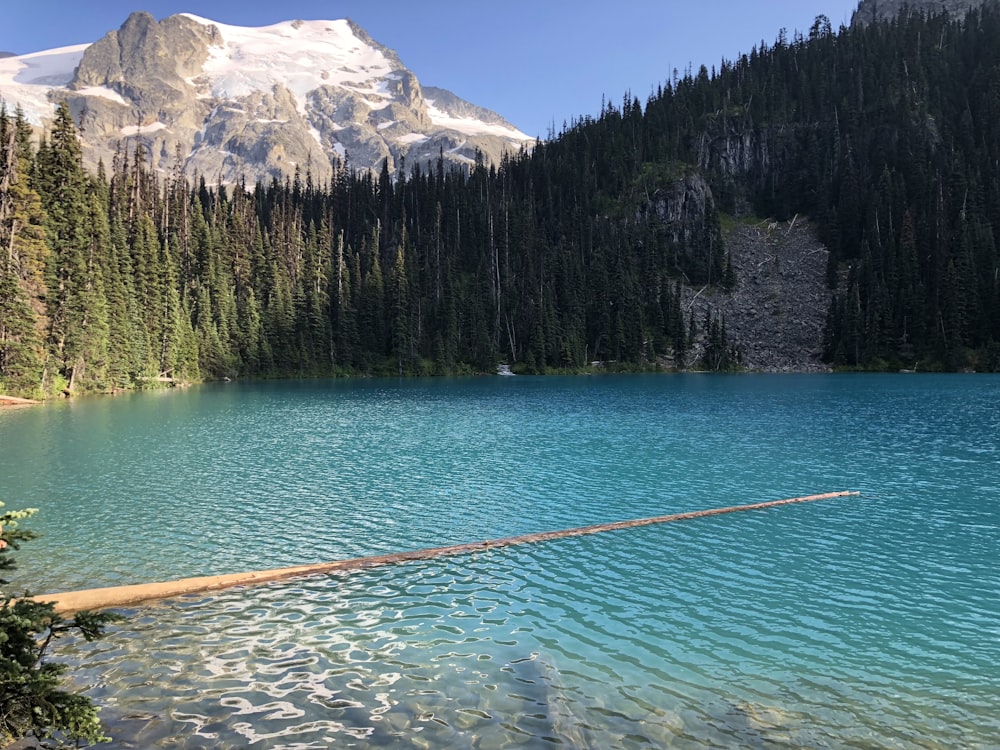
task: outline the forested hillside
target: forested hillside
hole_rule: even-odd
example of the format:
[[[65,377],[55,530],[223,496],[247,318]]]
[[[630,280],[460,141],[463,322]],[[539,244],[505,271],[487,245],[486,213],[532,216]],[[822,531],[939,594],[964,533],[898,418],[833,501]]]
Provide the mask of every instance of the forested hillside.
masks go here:
[[[307,172],[283,183],[226,185],[150,173],[147,157],[126,147],[95,175],[83,171],[76,129],[66,107],[38,146],[19,113],[4,110],[0,119],[0,392],[35,395],[137,387],[160,378],[490,372],[502,361],[523,372],[581,368],[596,360],[620,367],[739,367],[739,342],[730,340],[725,319],[693,316],[682,302],[685,286],[724,296],[735,280],[719,220],[810,217],[830,251],[828,282],[835,287],[825,338],[826,360],[838,367],[1000,370],[1000,166],[1000,12],[973,11],[962,24],[922,17],[835,31],[820,17],[806,37],[779,38],[715,69],[676,75],[643,104],[631,95],[498,164],[463,170],[438,162],[408,166],[396,176],[334,169],[334,178],[318,185]]]

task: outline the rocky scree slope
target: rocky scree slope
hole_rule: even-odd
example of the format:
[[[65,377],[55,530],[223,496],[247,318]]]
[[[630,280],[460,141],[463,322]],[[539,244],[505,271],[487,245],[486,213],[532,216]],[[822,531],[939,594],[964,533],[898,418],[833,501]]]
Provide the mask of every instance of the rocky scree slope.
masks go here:
[[[693,171],[656,191],[634,217],[636,222],[655,221],[663,226],[668,244],[678,252],[689,254],[684,263],[689,266],[695,254],[704,256],[720,246],[731,262],[736,280],[732,290],[715,284],[682,286],[682,311],[688,320],[693,314],[696,336],[684,362],[664,361],[663,365],[680,369],[698,367],[705,350],[705,322],[708,317],[725,322],[727,338],[739,355],[739,365],[748,370],[762,372],[824,372],[830,369],[822,360],[824,331],[832,294],[825,281],[829,254],[810,222],[800,215],[784,222],[741,219],[721,233],[716,219],[718,202],[711,186],[701,172]]]
[[[827,372],[831,369],[822,361],[823,333],[832,294],[826,283],[827,249],[820,242],[812,225],[800,216],[788,222],[739,223],[726,233],[725,240],[737,281],[731,291],[715,288],[685,288],[683,306],[686,316],[692,313],[699,327],[708,315],[725,320],[727,338],[740,355],[740,365],[748,370],[762,372]],[[699,343],[689,355],[688,362],[696,362],[703,349]]]

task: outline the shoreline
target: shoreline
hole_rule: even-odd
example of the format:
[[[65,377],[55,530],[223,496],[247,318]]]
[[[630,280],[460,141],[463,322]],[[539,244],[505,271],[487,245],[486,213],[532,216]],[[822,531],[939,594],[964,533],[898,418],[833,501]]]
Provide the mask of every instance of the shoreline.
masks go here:
[[[423,378],[438,379],[473,377],[584,377],[614,375],[737,375],[743,376],[766,375],[803,375],[808,376],[841,375],[886,375],[905,374],[938,375],[982,375],[999,374],[991,371],[961,370],[956,371],[942,370],[869,369],[853,368],[824,368],[803,367],[770,369],[764,368],[726,370],[722,371],[664,368],[634,369],[598,366],[582,369],[551,370],[545,373],[486,372],[437,374],[429,375],[348,374],[265,376],[254,376],[199,380],[169,385],[166,390],[215,383],[242,382],[266,382],[308,380],[326,380],[419,379]],[[0,394],[0,410],[25,407],[98,396],[114,396],[127,393],[138,393],[165,390],[160,388],[121,388],[110,391],[95,391],[70,395],[63,394],[39,400]]]

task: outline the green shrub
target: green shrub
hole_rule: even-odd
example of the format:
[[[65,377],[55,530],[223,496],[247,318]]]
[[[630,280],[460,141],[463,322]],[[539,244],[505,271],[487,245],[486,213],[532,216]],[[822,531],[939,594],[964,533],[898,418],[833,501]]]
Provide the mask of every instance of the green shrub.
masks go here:
[[[68,666],[45,661],[50,646],[63,635],[75,631],[88,641],[100,637],[106,624],[122,618],[111,613],[79,612],[69,621],[57,614],[52,604],[32,600],[27,591],[15,599],[7,590],[0,592],[0,747],[24,737],[35,737],[43,746],[61,747],[106,741],[96,707],[89,698],[66,689],[65,679]],[[35,514],[35,509],[0,512],[0,571],[14,570],[15,564],[9,552],[19,549],[21,543],[38,537],[35,533],[18,527],[18,522]],[[7,586],[8,581],[0,578],[0,584]]]

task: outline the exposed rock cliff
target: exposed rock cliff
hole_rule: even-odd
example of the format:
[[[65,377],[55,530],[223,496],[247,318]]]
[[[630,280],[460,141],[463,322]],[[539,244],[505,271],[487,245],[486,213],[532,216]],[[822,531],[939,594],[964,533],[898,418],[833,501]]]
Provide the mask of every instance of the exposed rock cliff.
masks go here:
[[[714,264],[716,272],[721,272],[721,263],[723,242],[718,225],[716,204],[711,188],[700,174],[694,173],[677,180],[668,186],[657,190],[651,196],[645,212],[650,213],[665,227],[667,240],[673,252],[685,256],[679,265],[692,269],[693,274],[702,268],[707,276],[712,275],[709,269]]]
[[[852,25],[864,25],[869,24],[876,20],[890,20],[895,18],[903,11],[931,14],[946,12],[953,18],[962,18],[970,10],[979,7],[994,0],[861,0],[858,8],[852,16]]]

